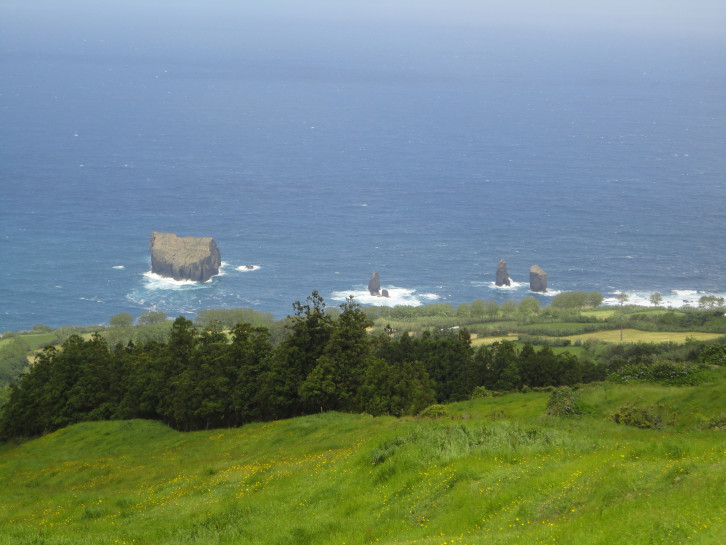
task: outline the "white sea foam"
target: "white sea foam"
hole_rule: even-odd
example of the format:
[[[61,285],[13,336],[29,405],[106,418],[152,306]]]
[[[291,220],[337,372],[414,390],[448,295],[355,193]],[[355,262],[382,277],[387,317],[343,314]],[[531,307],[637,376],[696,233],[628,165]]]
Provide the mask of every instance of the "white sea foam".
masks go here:
[[[242,265],[242,266],[235,267],[237,271],[246,272],[254,271],[255,270],[259,270],[261,267],[258,265]]]
[[[112,267],[113,269],[122,270],[120,269],[125,269],[125,266],[123,265],[117,265]]]
[[[166,277],[148,271],[143,274],[145,281],[145,288],[149,290],[171,290],[194,289],[202,286],[202,284],[198,282],[190,280],[176,280],[172,278]]]
[[[713,296],[722,298],[726,298],[726,293],[720,293],[689,289],[687,290],[674,290],[667,292],[660,292],[662,299],[658,307],[669,308],[683,308],[688,307],[695,308],[699,307],[700,298],[706,296]],[[605,297],[603,304],[610,306],[619,306],[620,302],[617,298],[621,293],[625,293],[628,298],[625,305],[652,306],[656,306],[649,300],[655,292],[636,291],[624,292],[617,291]]]
[[[355,302],[365,305],[386,306],[392,307],[400,305],[415,306],[420,306],[424,304],[424,300],[429,301],[439,300],[439,295],[432,293],[419,293],[414,289],[401,288],[393,286],[381,288],[388,290],[389,297],[380,297],[371,295],[367,289],[355,289],[344,291],[336,291],[331,294],[332,301],[345,301],[349,296],[353,296]]]
[[[510,285],[497,286],[494,281],[488,283],[487,285],[493,289],[502,290],[509,290],[514,291],[528,286],[528,283],[518,282],[514,281],[511,277],[509,277]]]
[[[215,275],[206,282],[211,282],[213,277],[218,276],[224,276],[226,273],[225,269],[231,265],[228,262],[222,261],[220,265],[218,274]]]
[[[562,290],[556,290],[549,288],[548,287],[546,292],[536,292],[529,290],[527,291],[531,294],[534,294],[543,296],[548,297],[553,297],[562,293]]]

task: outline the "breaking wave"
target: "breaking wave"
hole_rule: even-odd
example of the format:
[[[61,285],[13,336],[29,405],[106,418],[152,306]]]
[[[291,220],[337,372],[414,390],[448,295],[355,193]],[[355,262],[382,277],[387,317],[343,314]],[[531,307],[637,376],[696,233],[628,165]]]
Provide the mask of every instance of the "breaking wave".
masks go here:
[[[349,296],[353,296],[355,302],[364,305],[386,306],[391,307],[400,305],[413,306],[419,306],[440,299],[440,296],[434,293],[419,293],[414,289],[402,288],[392,286],[381,288],[388,290],[389,297],[380,297],[371,295],[367,289],[356,289],[344,291],[336,291],[332,293],[330,298],[334,301],[344,302]]]
[[[507,291],[512,291],[524,288],[528,286],[528,283],[518,282],[514,281],[511,277],[509,277],[510,285],[497,286],[494,281],[487,283],[489,287],[493,289]]]
[[[688,289],[689,290],[672,290],[668,292],[660,292],[662,299],[657,305],[651,302],[651,298],[655,292],[637,291],[615,292],[605,297],[602,305],[613,306],[619,306],[620,302],[617,297],[622,293],[626,294],[628,298],[625,304],[632,305],[671,308],[699,308],[701,297],[706,297],[713,296],[719,298],[726,298],[726,293],[719,293]]]
[[[181,290],[198,289],[203,287],[202,283],[191,280],[177,280],[159,275],[150,271],[148,271],[143,274],[144,280],[144,288],[148,290]]]

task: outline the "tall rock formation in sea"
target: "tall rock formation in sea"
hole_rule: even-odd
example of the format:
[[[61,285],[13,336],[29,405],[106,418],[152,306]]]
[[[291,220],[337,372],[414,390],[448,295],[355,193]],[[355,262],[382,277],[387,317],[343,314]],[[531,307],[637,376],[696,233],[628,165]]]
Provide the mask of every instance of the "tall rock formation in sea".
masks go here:
[[[497,266],[495,284],[497,286],[510,286],[511,284],[506,265],[506,261],[501,258]]]
[[[201,282],[205,282],[218,273],[221,265],[221,255],[214,239],[210,237],[180,237],[175,234],[153,232],[149,244],[151,256],[152,272],[159,275],[173,278],[177,280],[189,280]]]
[[[547,274],[542,268],[537,265],[533,265],[530,269],[530,290],[534,292],[543,292],[543,293],[547,291]]]
[[[380,289],[381,289],[379,276],[379,272],[373,272],[369,281],[368,286],[368,290],[371,296],[381,296]]]

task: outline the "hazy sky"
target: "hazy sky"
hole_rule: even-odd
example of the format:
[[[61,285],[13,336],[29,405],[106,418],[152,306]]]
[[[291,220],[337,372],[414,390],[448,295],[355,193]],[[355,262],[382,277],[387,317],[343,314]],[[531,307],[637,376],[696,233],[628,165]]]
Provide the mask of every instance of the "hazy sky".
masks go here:
[[[355,21],[375,23],[476,25],[481,27],[498,26],[569,31],[643,32],[680,35],[723,40],[726,35],[726,2],[721,0],[444,0],[268,0],[264,3],[239,0],[132,0],[99,2],[95,0],[4,0],[0,5],[0,33],[11,31],[16,23],[35,25],[39,28],[48,26],[73,28],[91,23],[100,25],[129,24],[143,26],[151,23],[161,27],[178,24],[223,21],[242,17],[291,18],[301,20]]]

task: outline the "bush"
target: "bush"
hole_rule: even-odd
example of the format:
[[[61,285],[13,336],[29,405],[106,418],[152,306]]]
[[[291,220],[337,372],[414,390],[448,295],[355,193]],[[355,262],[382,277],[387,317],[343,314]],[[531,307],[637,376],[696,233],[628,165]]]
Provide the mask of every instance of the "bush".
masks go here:
[[[564,292],[554,296],[551,302],[551,306],[554,308],[568,309],[581,308],[588,306],[597,307],[602,303],[603,297],[600,293],[595,291],[590,293],[578,291],[571,292]]]
[[[419,417],[423,418],[427,418],[434,419],[449,416],[445,406],[440,404],[436,404],[428,407],[419,413]]]
[[[161,323],[167,321],[167,315],[163,312],[157,312],[149,311],[143,313],[139,316],[137,320],[137,324],[141,326],[154,324]]]
[[[702,364],[695,364],[688,362],[658,361],[647,361],[638,363],[625,364],[607,377],[608,381],[619,383],[638,382],[656,382],[671,385],[696,385],[712,380],[712,376]]]
[[[709,420],[706,427],[713,430],[722,431],[726,430],[726,411],[722,411],[719,415]]]
[[[472,392],[470,399],[480,399],[494,397],[494,395],[492,391],[487,390],[485,386],[476,386]]]
[[[706,346],[701,350],[700,357],[701,361],[709,365],[726,366],[726,346],[711,344]]]
[[[131,314],[125,312],[121,312],[114,315],[108,320],[111,326],[120,327],[131,326],[135,320]]]
[[[630,406],[625,406],[619,408],[607,418],[617,423],[643,429],[663,429],[662,408],[655,409],[652,407],[638,408]]]
[[[548,401],[546,409],[546,414],[550,416],[567,417],[582,414],[583,410],[582,405],[579,399],[579,395],[571,388],[567,386],[562,386],[553,391]]]

